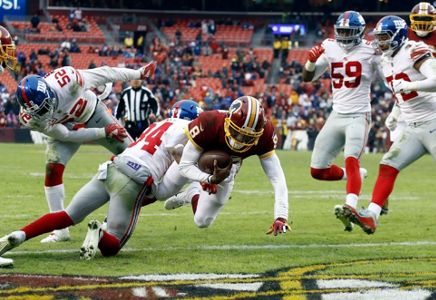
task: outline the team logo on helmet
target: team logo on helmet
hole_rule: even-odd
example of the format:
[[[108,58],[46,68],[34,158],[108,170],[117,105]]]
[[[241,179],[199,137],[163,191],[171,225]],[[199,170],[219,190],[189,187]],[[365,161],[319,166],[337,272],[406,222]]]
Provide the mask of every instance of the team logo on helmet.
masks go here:
[[[245,152],[258,143],[260,137],[263,133],[265,122],[265,117],[263,108],[260,102],[256,98],[249,96],[243,96],[233,101],[229,109],[228,115],[225,120],[224,127],[227,145],[235,152]]]

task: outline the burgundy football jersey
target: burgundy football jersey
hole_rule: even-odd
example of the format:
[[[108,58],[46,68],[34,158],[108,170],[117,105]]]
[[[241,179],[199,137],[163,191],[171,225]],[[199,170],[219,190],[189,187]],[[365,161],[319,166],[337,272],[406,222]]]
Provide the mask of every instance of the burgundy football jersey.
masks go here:
[[[225,139],[224,123],[227,113],[218,111],[207,111],[200,114],[198,118],[192,121],[188,126],[190,139],[199,147],[205,151],[210,150],[221,150],[225,151],[234,157],[239,157],[243,159],[250,156],[255,155],[261,156],[274,150],[276,145],[275,141],[277,140],[272,123],[268,120],[264,128],[264,131],[262,135],[259,139],[258,144],[251,147],[248,151],[240,153],[232,151],[228,146]]]
[[[408,38],[411,40],[416,41],[421,41],[432,47],[433,55],[434,57],[436,53],[436,33],[434,32],[431,33],[425,37],[419,37],[414,31],[409,28],[408,34]]]

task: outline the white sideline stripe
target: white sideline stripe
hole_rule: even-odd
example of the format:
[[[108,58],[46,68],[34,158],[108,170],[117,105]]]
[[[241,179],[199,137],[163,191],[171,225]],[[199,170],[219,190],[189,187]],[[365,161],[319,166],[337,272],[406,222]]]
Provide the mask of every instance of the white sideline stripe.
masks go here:
[[[418,241],[414,242],[402,242],[380,243],[360,243],[338,244],[326,244],[288,245],[277,245],[273,244],[261,245],[210,245],[186,247],[156,247],[134,248],[125,248],[121,250],[125,252],[162,251],[175,251],[192,250],[217,251],[240,250],[281,250],[285,249],[332,248],[381,247],[391,247],[404,246],[408,247],[425,246],[436,246],[436,241]],[[14,251],[6,253],[4,256],[14,256],[34,254],[70,253],[79,253],[79,249],[54,249],[50,250],[26,251]]]

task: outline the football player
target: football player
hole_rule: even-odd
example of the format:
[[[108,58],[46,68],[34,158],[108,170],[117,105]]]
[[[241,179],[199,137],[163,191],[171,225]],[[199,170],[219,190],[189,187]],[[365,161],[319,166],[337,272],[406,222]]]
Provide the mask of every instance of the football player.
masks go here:
[[[147,77],[153,75],[156,63],[152,62],[137,70],[122,68],[103,67],[85,70],[77,70],[72,67],[63,67],[55,70],[43,77],[35,75],[26,76],[19,82],[16,93],[17,99],[21,107],[20,120],[23,125],[29,128],[40,132],[48,136],[46,155],[45,195],[51,212],[64,210],[64,193],[63,175],[65,166],[83,142],[95,141],[115,154],[121,153],[132,140],[125,130],[110,113],[104,103],[100,101],[90,89],[101,86],[106,83],[120,80],[125,81]],[[41,241],[42,243],[64,241],[69,240],[68,228],[61,231],[56,231]]]
[[[258,100],[250,96],[244,96],[234,100],[231,104],[228,112],[220,111],[208,111],[203,113],[196,119],[190,123],[186,133],[189,140],[184,148],[179,164],[179,170],[181,174],[193,182],[186,191],[180,193],[168,199],[165,203],[165,208],[173,209],[186,204],[191,204],[194,214],[194,222],[200,228],[206,228],[212,224],[223,207],[228,200],[234,184],[234,180],[243,160],[250,156],[255,155],[259,157],[262,168],[272,184],[275,192],[274,221],[267,233],[285,233],[290,228],[287,222],[288,218],[288,193],[285,176],[278,157],[275,152],[277,140],[272,123],[266,119],[262,105]],[[203,152],[209,150],[223,150],[232,156],[233,162],[228,169],[219,169],[216,165],[213,175],[201,171],[197,165],[198,160]]]
[[[17,70],[16,69],[17,62],[16,55],[16,47],[10,34],[7,29],[2,26],[0,26],[0,74],[4,71],[5,67],[13,71]]]
[[[333,110],[327,120],[316,139],[311,160],[311,176],[318,180],[347,180],[345,205],[356,207],[362,184],[362,178],[366,177],[367,172],[365,168],[360,168],[360,158],[366,145],[371,120],[370,93],[370,87],[373,76],[379,72],[377,66],[380,57],[368,41],[364,40],[365,22],[363,18],[357,11],[346,11],[339,16],[334,26],[335,39],[325,39],[321,45],[315,46],[309,51],[308,59],[303,70],[303,78],[306,82],[315,80],[329,68],[330,72],[333,95]],[[336,216],[344,225],[346,231],[352,231],[352,225],[347,218],[343,216],[343,205],[336,205],[334,211]],[[333,164],[334,159],[344,147],[345,169]]]
[[[180,190],[188,180],[181,176],[177,177],[180,181],[162,179],[174,160],[174,155],[188,140],[185,131],[189,122],[197,117],[201,110],[198,104],[190,100],[183,100],[178,102],[172,107],[171,118],[150,125],[142,134],[138,140],[133,143],[119,155],[115,156],[112,160],[101,165],[96,175],[76,193],[68,207],[64,210],[47,214],[19,230],[0,238],[0,255],[28,240],[44,233],[78,224],[92,212],[108,202],[107,223],[102,224],[96,220],[91,220],[88,224],[88,232],[80,251],[81,259],[91,259],[99,248],[103,256],[111,256],[117,254],[130,237],[135,227],[144,198],[154,195],[158,198],[171,196]]]
[[[422,41],[431,47],[434,57],[436,52],[436,34],[433,33],[436,27],[436,9],[429,2],[420,2],[413,7],[410,15],[409,16],[411,26],[408,31],[408,39],[414,41]],[[399,139],[407,126],[407,124],[400,112],[400,110],[396,104],[394,104],[391,112],[385,120],[385,126],[389,129],[391,143]],[[386,201],[381,213],[382,215],[388,213],[388,201]]]
[[[359,225],[367,234],[375,233],[378,218],[382,208],[392,191],[398,174],[403,169],[428,152],[436,159],[436,61],[433,57],[431,48],[423,42],[408,41],[407,34],[408,28],[405,21],[397,16],[386,16],[378,22],[374,31],[376,44],[383,53],[381,64],[385,78],[396,98],[397,104],[407,124],[401,139],[395,141],[388,152],[383,157],[379,166],[379,173],[372,194],[372,200],[367,209],[358,211],[353,207],[346,207],[345,209],[352,222]]]
[[[413,41],[426,43],[432,50],[434,56],[436,52],[436,34],[433,33],[436,27],[436,10],[429,2],[420,2],[414,6],[409,17],[411,26],[408,31],[408,38]],[[402,133],[407,125],[401,116],[400,111],[397,105],[394,105],[392,111],[386,119],[385,124],[390,131],[390,137],[392,142],[400,138]]]

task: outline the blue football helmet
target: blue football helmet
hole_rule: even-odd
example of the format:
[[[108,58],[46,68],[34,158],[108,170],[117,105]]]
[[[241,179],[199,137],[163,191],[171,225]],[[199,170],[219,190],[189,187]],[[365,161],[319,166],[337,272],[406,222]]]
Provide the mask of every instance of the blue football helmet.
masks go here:
[[[339,16],[334,26],[335,38],[339,45],[344,49],[348,50],[359,44],[361,42],[365,29],[366,24],[364,19],[361,14],[355,11],[346,11]]]
[[[38,118],[45,118],[50,117],[53,113],[54,109],[57,104],[57,100],[56,95],[53,91],[48,85],[44,78],[40,76],[36,75],[28,75],[22,79],[19,83],[17,88],[16,95],[18,102],[25,112],[33,117]]]
[[[173,105],[170,111],[170,118],[177,118],[187,120],[193,120],[197,118],[199,114],[203,111],[197,102],[196,102],[192,100],[180,100]]]
[[[373,32],[375,36],[375,40],[374,42],[376,47],[386,54],[391,55],[394,51],[398,49],[407,41],[408,31],[408,27],[404,19],[397,16],[388,15],[379,20]]]

